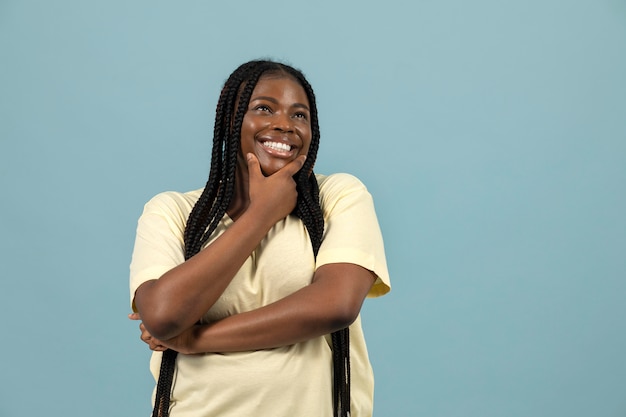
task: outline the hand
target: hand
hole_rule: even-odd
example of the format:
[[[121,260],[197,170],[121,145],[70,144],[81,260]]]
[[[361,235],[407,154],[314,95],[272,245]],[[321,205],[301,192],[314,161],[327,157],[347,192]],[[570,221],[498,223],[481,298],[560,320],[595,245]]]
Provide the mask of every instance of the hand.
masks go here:
[[[140,339],[148,345],[151,350],[156,351],[164,351],[168,349],[168,348],[163,342],[158,339],[154,338],[146,329],[142,321],[139,326],[141,333]],[[134,320],[141,320],[139,313],[132,313],[128,315],[129,319]]]
[[[255,214],[263,219],[267,219],[273,225],[291,213],[295,207],[297,202],[297,196],[296,183],[292,177],[302,168],[306,159],[305,155],[300,156],[273,174],[267,177],[262,173],[259,161],[253,153],[246,154],[249,177],[249,191],[250,205],[249,209],[255,210]]]
[[[193,354],[198,352],[193,352],[191,349],[195,340],[195,331],[198,326],[193,326],[175,337],[164,341],[158,339],[152,336],[141,322],[139,326],[141,333],[140,339],[147,344],[151,350],[160,352],[171,349],[183,354]],[[132,320],[141,320],[139,313],[132,313],[127,316]]]

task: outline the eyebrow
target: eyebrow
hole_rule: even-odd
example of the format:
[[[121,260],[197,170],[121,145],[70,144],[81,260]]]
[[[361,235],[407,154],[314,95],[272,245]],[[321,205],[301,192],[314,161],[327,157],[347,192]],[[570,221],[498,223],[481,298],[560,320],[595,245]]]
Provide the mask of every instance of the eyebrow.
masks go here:
[[[269,101],[275,104],[278,104],[278,100],[272,97],[266,96],[255,96],[257,97],[252,97],[250,101],[263,100]],[[305,110],[310,111],[309,107],[305,104],[301,103],[295,103],[291,106],[293,107],[307,109]]]

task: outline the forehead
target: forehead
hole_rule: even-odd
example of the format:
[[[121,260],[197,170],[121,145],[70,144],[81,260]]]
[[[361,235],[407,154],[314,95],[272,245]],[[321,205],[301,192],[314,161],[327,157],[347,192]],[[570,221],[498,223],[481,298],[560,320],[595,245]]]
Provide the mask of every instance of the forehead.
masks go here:
[[[255,97],[263,96],[305,104],[309,105],[308,97],[303,87],[297,80],[290,76],[281,74],[269,74],[267,75],[263,75],[258,81],[253,91],[251,99],[255,99]]]

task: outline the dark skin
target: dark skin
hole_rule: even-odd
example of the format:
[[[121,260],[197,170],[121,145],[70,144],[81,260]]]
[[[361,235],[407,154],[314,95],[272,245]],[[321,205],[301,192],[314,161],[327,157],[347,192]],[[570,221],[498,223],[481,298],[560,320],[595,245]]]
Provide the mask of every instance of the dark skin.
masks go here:
[[[141,338],[152,350],[161,351],[170,348],[184,354],[243,351],[278,347],[289,345],[334,332],[351,324],[359,314],[363,302],[375,279],[372,272],[356,264],[342,263],[324,265],[316,270],[311,284],[276,302],[252,311],[233,315],[209,324],[196,324],[221,295],[237,272],[272,227],[291,213],[296,205],[297,193],[293,177],[303,166],[311,139],[308,99],[304,90],[293,78],[282,76],[267,76],[261,78],[255,88],[242,125],[241,151],[235,179],[235,194],[227,212],[234,222],[221,236],[195,256],[169,271],[158,279],[145,282],[136,291],[135,302],[138,312],[128,317],[140,321]]]

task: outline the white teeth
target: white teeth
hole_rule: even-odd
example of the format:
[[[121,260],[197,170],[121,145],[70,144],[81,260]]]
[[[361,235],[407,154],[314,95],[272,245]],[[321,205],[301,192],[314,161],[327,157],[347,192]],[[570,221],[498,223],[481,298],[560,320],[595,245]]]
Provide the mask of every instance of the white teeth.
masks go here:
[[[264,146],[273,149],[281,151],[290,151],[292,147],[284,143],[268,141],[263,143]]]

